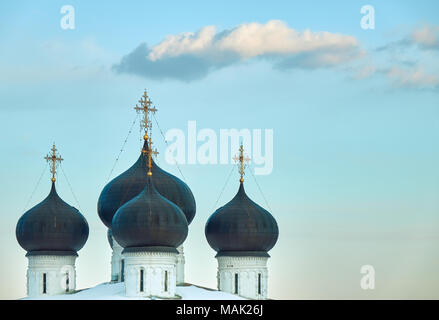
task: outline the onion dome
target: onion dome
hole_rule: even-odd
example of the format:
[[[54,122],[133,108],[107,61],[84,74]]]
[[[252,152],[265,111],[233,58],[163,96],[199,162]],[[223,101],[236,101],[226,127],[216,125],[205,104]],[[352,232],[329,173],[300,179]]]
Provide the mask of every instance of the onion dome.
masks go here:
[[[161,195],[156,189],[152,181],[155,177],[147,176],[146,185],[141,193],[126,203],[118,209],[112,220],[112,234],[115,240],[127,251],[164,251],[177,252],[176,248],[183,243],[187,236],[188,232],[188,224],[185,216],[183,212],[178,206]]]
[[[277,241],[279,232],[277,223],[273,216],[266,210],[250,199],[245,192],[243,183],[241,182],[238,192],[232,200],[215,211],[208,220],[205,227],[205,233],[208,243],[214,250],[218,252],[217,256],[226,255],[239,255],[268,256],[268,251],[273,248]]]
[[[110,229],[113,217],[119,208],[139,194],[145,187],[147,180],[146,154],[141,153],[137,161],[126,171],[115,178],[106,185],[100,195],[98,202],[98,214],[105,225]],[[152,160],[152,171],[154,175],[153,183],[157,191],[166,198],[180,207],[186,217],[188,224],[193,220],[196,210],[196,206],[194,197],[190,189],[183,181],[162,169]],[[144,150],[148,150],[147,142],[145,140]]]
[[[16,236],[19,243],[22,248],[28,251],[28,255],[42,254],[59,255],[66,255],[70,254],[77,255],[77,251],[81,249],[87,241],[89,233],[89,227],[87,221],[79,211],[62,200],[56,192],[55,184],[53,179],[50,193],[43,201],[26,212],[19,220],[16,227]]]

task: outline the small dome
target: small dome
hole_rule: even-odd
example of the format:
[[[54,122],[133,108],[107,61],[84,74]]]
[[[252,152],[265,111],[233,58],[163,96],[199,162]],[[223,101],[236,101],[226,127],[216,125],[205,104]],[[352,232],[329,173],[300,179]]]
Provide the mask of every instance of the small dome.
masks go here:
[[[21,247],[27,251],[29,255],[45,252],[49,254],[64,254],[71,253],[76,254],[84,245],[88,239],[89,231],[89,227],[87,221],[79,211],[62,200],[58,195],[53,182],[49,195],[43,201],[26,212],[19,220],[16,227],[16,237]]]
[[[188,232],[188,225],[185,216],[180,208],[175,204],[158,193],[152,181],[154,177],[147,177],[147,182],[143,191],[137,196],[119,208],[113,218],[112,225],[112,234],[115,240],[125,249],[153,247],[163,247],[168,248],[174,251],[176,247],[183,243],[187,236]]]
[[[277,223],[273,216],[266,210],[254,202],[246,195],[243,184],[241,183],[238,192],[230,202],[216,210],[210,217],[207,222],[205,228],[205,233],[208,243],[214,250],[218,252],[217,256],[224,255],[253,255],[268,256],[267,252],[272,249],[277,241],[279,232]]]
[[[112,219],[116,212],[121,206],[135,197],[145,188],[147,177],[146,156],[141,153],[137,161],[126,171],[108,183],[104,188],[100,195],[98,202],[98,214],[105,225],[111,229]],[[189,224],[194,218],[196,210],[196,204],[192,192],[186,184],[178,178],[158,167],[154,161],[152,161],[152,171],[154,175],[153,183],[158,192],[166,198],[177,205],[184,213]],[[146,141],[143,148],[148,148]]]

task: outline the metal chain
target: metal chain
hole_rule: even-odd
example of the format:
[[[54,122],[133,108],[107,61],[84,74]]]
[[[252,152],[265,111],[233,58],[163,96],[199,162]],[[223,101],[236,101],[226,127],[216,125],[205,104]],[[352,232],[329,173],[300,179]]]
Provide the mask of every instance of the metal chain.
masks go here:
[[[250,167],[249,170],[254,179],[255,182],[264,200],[266,204],[268,209],[269,209],[271,213],[272,211],[272,210],[269,205],[267,200],[259,184],[256,179],[256,178],[251,169]]]
[[[58,166],[60,167],[64,177],[66,180],[72,194],[78,206],[80,211],[82,212],[82,209],[76,196],[75,195],[75,194],[71,185],[65,173],[61,164]]]
[[[28,206],[40,183],[47,169],[48,165],[48,163],[46,163],[46,166],[45,166],[43,171],[40,176],[35,187],[30,196],[26,204],[23,209],[23,213]]]
[[[136,114],[136,117],[133,122],[130,128],[126,137],[120,150],[118,155],[117,156],[110,172],[107,178],[106,182],[107,184],[109,180],[121,155],[124,149],[128,139],[131,133],[135,123],[136,123],[139,116],[140,115]]]
[[[167,146],[169,147],[168,141],[166,139],[164,134],[159,125],[154,113],[153,112],[153,117],[158,128]],[[185,178],[178,164],[178,162],[175,162],[176,165],[179,172],[182,177],[184,182],[187,183]]]
[[[223,187],[212,209],[212,211],[214,211],[224,191],[228,183],[233,172],[235,168],[235,166],[232,166],[232,168]]]

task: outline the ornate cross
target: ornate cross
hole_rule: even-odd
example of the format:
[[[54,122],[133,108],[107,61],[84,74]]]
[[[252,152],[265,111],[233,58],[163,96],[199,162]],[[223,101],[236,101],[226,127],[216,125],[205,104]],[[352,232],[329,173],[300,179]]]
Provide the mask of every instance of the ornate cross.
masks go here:
[[[145,129],[145,133],[150,132],[152,125],[151,121],[149,118],[149,112],[155,113],[158,110],[154,107],[151,107],[152,103],[151,99],[148,97],[146,89],[145,89],[144,93],[140,100],[139,99],[140,106],[137,105],[133,108],[139,113],[143,113],[144,117],[144,118],[141,123],[141,126]]]
[[[148,166],[148,175],[150,176],[152,175],[151,171],[152,163],[152,156],[155,156],[160,153],[155,149],[152,148],[153,141],[152,143],[151,138],[151,137],[146,134],[148,133],[145,133],[145,137],[144,137],[148,142],[148,150],[146,150],[142,148],[142,152],[145,156],[146,153],[148,157],[147,168]]]
[[[55,182],[55,177],[57,165],[57,163],[59,163],[64,160],[59,154],[57,156],[56,152],[57,150],[54,143],[53,146],[51,150],[52,151],[52,155],[46,155],[44,159],[48,162],[52,162],[50,171],[51,171],[52,175],[52,179],[51,177],[52,182]]]
[[[239,156],[237,156],[233,157],[233,160],[237,162],[238,160],[240,163],[240,182],[243,183],[244,179],[243,180],[244,173],[245,175],[244,170],[247,165],[244,163],[248,163],[250,160],[250,158],[246,157],[244,157],[244,149],[242,143],[239,149]]]

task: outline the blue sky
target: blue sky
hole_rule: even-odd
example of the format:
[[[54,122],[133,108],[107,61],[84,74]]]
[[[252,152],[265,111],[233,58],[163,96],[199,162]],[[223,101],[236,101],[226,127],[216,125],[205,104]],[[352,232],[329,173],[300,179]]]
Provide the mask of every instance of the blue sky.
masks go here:
[[[65,160],[62,165],[90,227],[90,238],[77,259],[78,287],[88,287],[110,279],[110,249],[106,240],[106,229],[99,219],[96,210],[97,200],[135,116],[133,107],[146,87],[159,110],[157,118],[163,130],[175,128],[187,131],[187,121],[196,120],[198,129],[274,129],[274,168],[270,175],[256,177],[280,229],[279,241],[271,252],[269,295],[277,299],[316,298],[438,298],[439,236],[439,180],[437,143],[439,136],[439,21],[437,1],[339,1],[332,3],[325,1],[271,1],[265,4],[253,1],[227,2],[165,1],[155,2],[133,1],[128,4],[76,1],[24,1],[0,4],[0,99],[2,156],[0,165],[2,210],[0,218],[1,238],[0,297],[14,299],[25,295],[26,258],[15,238],[15,225],[22,213],[46,197],[50,186],[48,170],[26,209],[26,204],[45,166],[43,159],[54,141]],[[215,287],[216,260],[204,237],[204,227],[230,171],[231,165],[213,165],[180,165],[181,169],[197,201],[197,214],[185,244],[187,281],[201,285]],[[138,158],[140,135],[137,123],[113,172],[112,178],[126,169]],[[376,289],[367,291],[360,289],[360,267],[367,263],[376,268]],[[367,3],[375,7],[375,30],[362,30],[360,8]],[[75,30],[62,30],[60,9],[65,3],[75,7]],[[177,168],[164,162],[165,144],[155,126],[154,135],[161,167],[178,176]],[[146,43],[142,63],[128,58],[130,69],[117,73],[117,66],[142,44]],[[72,205],[77,205],[65,178],[61,173],[57,179],[59,195]],[[250,197],[266,208],[266,203],[252,177],[246,177],[246,190]],[[237,171],[227,185],[218,206],[230,200],[237,190],[239,177]],[[233,34],[246,35],[250,29],[255,31],[246,41],[234,41]],[[201,49],[183,45],[184,41],[193,44],[196,39],[208,44]],[[303,34],[307,30],[319,39],[309,42],[304,41]],[[163,49],[154,62],[148,54]],[[205,37],[201,30],[213,31],[213,38]]]

